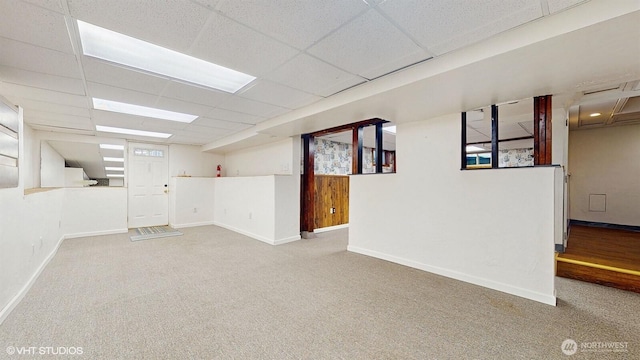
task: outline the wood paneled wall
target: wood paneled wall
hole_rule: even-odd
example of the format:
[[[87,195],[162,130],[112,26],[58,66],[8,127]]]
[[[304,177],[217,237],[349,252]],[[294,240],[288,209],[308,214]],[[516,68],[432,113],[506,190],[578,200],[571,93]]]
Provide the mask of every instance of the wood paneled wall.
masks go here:
[[[349,222],[348,216],[349,212],[349,176],[331,175],[315,175],[315,228],[320,228],[345,224]]]

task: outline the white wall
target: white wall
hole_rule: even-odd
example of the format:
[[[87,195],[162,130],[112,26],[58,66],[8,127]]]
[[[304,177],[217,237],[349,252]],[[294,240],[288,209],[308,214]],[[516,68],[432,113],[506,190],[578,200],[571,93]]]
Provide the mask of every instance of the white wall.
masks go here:
[[[173,177],[170,179],[169,200],[170,205],[169,218],[169,225],[175,228],[194,226],[210,225],[214,223],[214,184],[215,178],[211,177]]]
[[[569,185],[570,199],[570,209],[569,214],[571,219],[625,225],[640,226],[640,124],[587,130],[571,131],[569,141],[569,159],[570,181]],[[606,194],[606,212],[589,211],[589,194]]]
[[[295,165],[299,169],[300,158],[293,159],[295,144],[300,147],[300,138],[289,138],[284,140],[272,143],[230,152],[225,155],[226,172],[226,176],[255,176],[279,174],[300,174],[291,171]],[[298,148],[297,154],[300,153]]]
[[[172,177],[182,175],[189,175],[199,177],[212,177],[216,176],[216,165],[222,165],[223,170],[225,167],[225,159],[223,155],[211,153],[202,152],[201,146],[181,145],[173,144],[169,146],[169,176]]]
[[[557,216],[561,216],[555,201],[554,183],[561,174],[560,168],[549,167],[459,171],[459,144],[460,128],[459,113],[425,121],[397,125],[397,154],[403,165],[397,174],[354,176],[350,178],[349,250],[410,266],[549,304],[555,304],[554,283],[554,223]]]
[[[274,245],[280,244],[300,239],[299,226],[299,212],[294,209],[299,202],[299,196],[291,203],[279,198],[280,194],[291,194],[290,190],[294,176],[285,176],[271,175],[267,176],[243,177],[223,177],[215,179],[214,224]]]
[[[87,187],[85,188],[68,188],[64,189],[64,194],[62,210],[62,230],[66,238],[70,238],[127,232],[127,188],[105,187]]]
[[[25,193],[25,187],[34,187],[35,169],[40,169],[40,152],[35,145],[40,143],[35,131],[24,125],[22,119],[22,110],[20,110],[20,119],[19,186],[15,188],[0,189],[0,324],[24,296],[48,262],[53,256],[64,238],[89,234],[126,232],[126,189],[106,189],[114,192],[105,193],[96,188],[62,189],[51,189],[47,191]]]
[[[65,161],[63,157],[51,147],[48,143],[45,142],[41,144],[41,162],[40,166],[41,170],[41,187],[65,187]]]

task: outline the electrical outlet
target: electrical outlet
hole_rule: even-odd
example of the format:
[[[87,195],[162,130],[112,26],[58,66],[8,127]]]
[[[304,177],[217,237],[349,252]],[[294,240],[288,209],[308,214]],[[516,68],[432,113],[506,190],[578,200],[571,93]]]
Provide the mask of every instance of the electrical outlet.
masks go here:
[[[197,208],[194,207],[193,209],[193,213],[197,213]]]
[[[227,210],[225,207],[224,212],[225,216],[227,214]]]
[[[38,247],[42,248],[43,244],[43,238],[41,235],[39,239],[40,241],[40,246]]]
[[[35,253],[35,247],[33,243],[32,245],[32,255],[36,254]]]
[[[252,212],[249,212],[249,219],[252,219]]]

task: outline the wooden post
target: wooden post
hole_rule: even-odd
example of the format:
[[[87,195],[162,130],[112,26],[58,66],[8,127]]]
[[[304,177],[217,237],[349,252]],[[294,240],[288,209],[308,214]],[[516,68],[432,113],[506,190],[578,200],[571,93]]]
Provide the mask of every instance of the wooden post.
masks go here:
[[[492,149],[491,156],[492,168],[498,168],[499,162],[499,125],[498,110],[498,106],[492,104],[491,109],[491,114],[492,136]]]
[[[352,174],[362,174],[363,160],[363,126],[358,126],[353,128],[352,137]]]
[[[301,234],[303,238],[311,238],[315,237],[313,233],[315,225],[315,175],[314,171],[315,149],[314,136],[310,134],[305,134],[303,137],[303,172],[302,181]]]
[[[375,124],[376,134],[376,173],[383,173],[383,137],[382,123]]]
[[[551,165],[552,161],[552,95],[545,95],[547,96],[534,97],[534,165]]]
[[[467,143],[467,113],[462,111],[461,116],[461,169],[463,170],[467,168],[467,153],[466,149]]]

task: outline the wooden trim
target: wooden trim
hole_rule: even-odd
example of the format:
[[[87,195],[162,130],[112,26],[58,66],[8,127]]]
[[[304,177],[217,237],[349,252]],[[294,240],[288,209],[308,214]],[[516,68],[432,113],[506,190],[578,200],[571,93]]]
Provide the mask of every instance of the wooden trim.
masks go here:
[[[498,168],[499,158],[499,128],[498,111],[498,107],[494,103],[491,107],[491,115],[492,137],[491,164],[492,169]]]
[[[499,144],[501,142],[513,141],[520,140],[534,139],[534,136],[526,136],[522,137],[519,137],[503,139],[498,140]],[[491,143],[491,141],[481,141],[479,142],[467,143],[467,145],[475,145]]]
[[[352,148],[352,174],[363,174],[363,141],[364,127],[358,127],[353,129]]]
[[[550,165],[552,161],[552,96],[551,95],[534,97],[534,165]]]
[[[461,156],[461,169],[463,170],[467,168],[467,153],[466,149],[467,143],[467,113],[465,112],[461,112],[461,150],[460,148]]]
[[[315,225],[315,175],[314,170],[315,150],[314,135],[307,134],[302,136],[303,142],[303,165],[302,186],[301,226],[301,231],[309,232],[313,232]]]
[[[322,130],[316,132],[308,133],[315,137],[319,137],[325,135],[344,131],[353,130],[359,127],[362,127],[379,124],[377,123],[384,124],[390,121],[378,118],[369,119],[356,122],[335,127]]]

